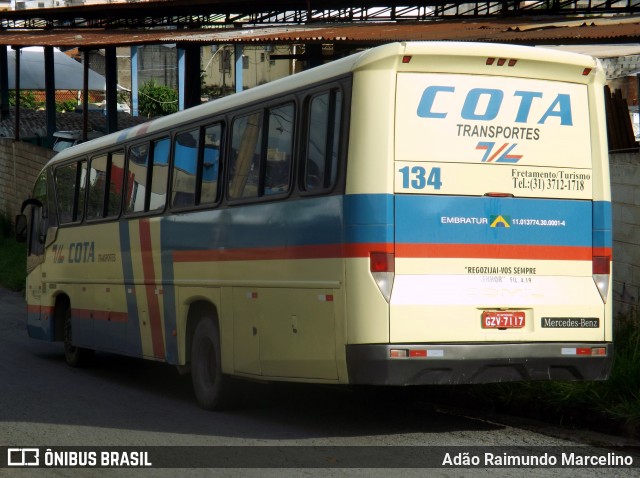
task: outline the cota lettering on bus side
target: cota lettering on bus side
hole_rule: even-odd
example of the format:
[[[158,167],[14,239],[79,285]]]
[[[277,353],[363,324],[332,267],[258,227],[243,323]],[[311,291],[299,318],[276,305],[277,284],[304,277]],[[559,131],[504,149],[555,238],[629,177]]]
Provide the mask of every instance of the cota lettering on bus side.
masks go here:
[[[543,92],[516,90],[513,95],[518,103],[515,117],[509,119],[516,123],[528,123],[532,107],[536,102],[545,101],[541,105],[546,106],[546,110],[537,120],[537,124],[545,124],[550,117],[558,118],[561,126],[573,126],[570,94],[558,93],[550,102]],[[487,88],[473,88],[468,91],[460,111],[461,118],[466,120],[491,121],[497,118],[505,100],[505,92],[499,89]],[[450,112],[443,110],[434,111],[434,104],[438,95],[455,94],[455,86],[433,85],[425,88],[417,108],[417,116],[424,118],[445,119]],[[439,102],[440,105],[451,104],[442,97]]]
[[[95,249],[93,241],[86,241],[84,242],[80,242],[70,243],[69,246],[68,263],[84,263],[95,262],[95,255],[94,251]]]

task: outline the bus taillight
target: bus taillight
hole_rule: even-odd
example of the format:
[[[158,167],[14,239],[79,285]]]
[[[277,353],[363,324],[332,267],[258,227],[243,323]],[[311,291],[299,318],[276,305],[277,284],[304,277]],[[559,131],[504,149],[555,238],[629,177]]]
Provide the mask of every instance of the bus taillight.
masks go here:
[[[606,302],[608,293],[610,272],[611,272],[611,256],[592,256],[592,272],[594,281],[604,302]]]
[[[393,253],[379,252],[370,252],[370,270],[372,273],[385,272],[395,272],[395,259]]]
[[[380,291],[388,302],[390,301],[391,293],[393,286],[395,271],[395,256],[393,253],[381,252],[370,252],[370,271]]]

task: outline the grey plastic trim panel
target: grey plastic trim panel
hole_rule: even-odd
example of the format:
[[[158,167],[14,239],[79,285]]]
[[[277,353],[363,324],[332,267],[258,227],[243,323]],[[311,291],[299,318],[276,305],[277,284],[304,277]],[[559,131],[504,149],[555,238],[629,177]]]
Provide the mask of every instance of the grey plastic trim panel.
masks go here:
[[[609,377],[613,356],[613,344],[606,342],[593,343],[533,343],[521,344],[507,343],[485,344],[367,344],[347,345],[346,356],[350,384],[388,385],[472,384],[498,382],[542,380],[603,380]],[[427,357],[390,358],[390,349],[427,350]],[[607,354],[598,356],[562,354],[563,349],[593,348],[604,347]]]

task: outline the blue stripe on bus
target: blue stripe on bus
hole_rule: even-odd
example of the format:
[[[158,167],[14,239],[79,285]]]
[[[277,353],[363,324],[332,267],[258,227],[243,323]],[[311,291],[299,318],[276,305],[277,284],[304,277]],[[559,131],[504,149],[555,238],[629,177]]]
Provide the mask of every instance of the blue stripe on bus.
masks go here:
[[[131,253],[131,245],[129,229],[129,221],[120,221],[119,228],[124,283],[127,306],[128,318],[126,336],[126,353],[136,356],[142,356],[142,346],[138,311]]]
[[[301,199],[296,201],[267,203],[226,209],[174,215],[163,221],[162,236],[163,249],[179,251],[192,250],[268,248],[375,243],[394,243],[393,208],[393,195],[356,195]]]
[[[396,243],[428,244],[481,244],[555,246],[592,246],[592,201],[541,199],[480,197],[428,196],[408,196],[397,195],[396,200]]]
[[[163,306],[164,326],[165,348],[165,359],[167,363],[174,364],[178,364],[178,348],[177,337],[174,333],[176,330],[176,308],[175,287],[173,283],[174,278],[173,265],[173,260],[171,256],[167,254],[162,254],[161,260],[163,291]],[[161,233],[161,246],[163,239]],[[163,230],[161,225],[161,231]]]
[[[611,247],[611,204],[604,201],[477,197],[372,194],[312,198],[286,202],[261,204],[172,216],[163,221],[162,236],[163,249],[175,251],[216,250],[222,251],[317,246],[354,246],[368,244],[501,244],[534,246],[587,247]]]
[[[386,194],[360,194],[344,196],[343,210],[345,229],[345,243],[352,244],[372,243],[377,244],[392,244],[394,240],[394,196]]]
[[[597,201],[593,203],[593,247],[606,248],[611,248],[613,243],[612,229],[612,207],[611,202],[605,201]]]

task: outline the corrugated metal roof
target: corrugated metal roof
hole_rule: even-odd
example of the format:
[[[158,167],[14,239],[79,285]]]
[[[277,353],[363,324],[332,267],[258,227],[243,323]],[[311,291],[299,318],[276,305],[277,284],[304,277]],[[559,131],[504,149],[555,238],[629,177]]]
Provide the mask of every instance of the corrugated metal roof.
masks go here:
[[[531,44],[586,43],[622,43],[637,42],[640,38],[640,16],[575,20],[516,18],[497,20],[455,20],[412,23],[392,23],[289,26],[280,26],[257,28],[231,28],[187,30],[105,30],[97,29],[0,32],[0,45],[23,46],[48,46],[102,48],[106,46],[121,46],[151,44],[187,43],[204,44],[227,43],[341,43],[377,44],[395,41],[443,40],[503,42]]]

